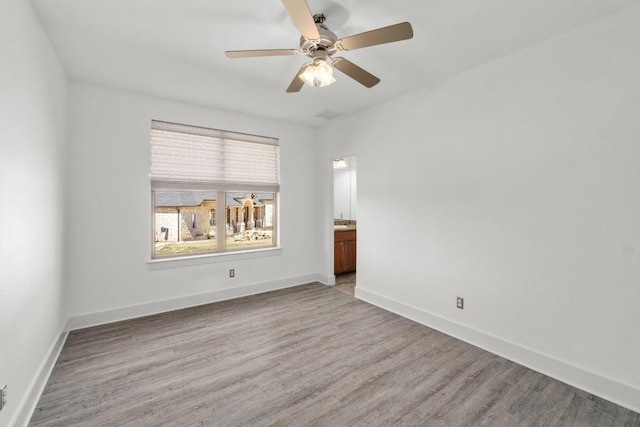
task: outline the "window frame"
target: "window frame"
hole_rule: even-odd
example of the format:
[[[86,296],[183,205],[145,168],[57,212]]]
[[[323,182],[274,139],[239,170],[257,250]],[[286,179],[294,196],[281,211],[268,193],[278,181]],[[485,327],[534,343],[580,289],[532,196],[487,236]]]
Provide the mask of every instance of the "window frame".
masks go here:
[[[150,262],[187,260],[197,258],[208,258],[231,254],[256,253],[267,251],[280,250],[279,192],[279,143],[277,138],[254,136],[240,133],[153,120],[151,124],[151,163],[152,167],[150,177],[151,209],[151,239]],[[235,134],[238,138],[238,142],[245,145],[249,142],[275,146],[275,173],[276,181],[268,181],[267,188],[259,181],[252,185],[248,181],[242,184],[231,181],[225,183],[204,181],[198,179],[182,180],[169,180],[157,179],[154,170],[154,156],[157,151],[154,133],[155,129],[173,132],[165,128],[156,128],[156,124],[181,127],[183,129],[196,129],[195,135],[205,136],[209,131],[215,135],[224,134],[226,143],[233,143]],[[207,206],[208,217],[199,218],[200,213],[191,212],[189,218],[179,217],[177,229],[177,242],[181,241],[183,225],[191,231],[198,229],[192,225],[201,223],[210,229],[215,230],[215,249],[209,250],[160,254],[156,253],[157,221],[156,192],[185,192],[197,194],[201,192],[216,193],[215,207]],[[227,220],[233,212],[226,205],[228,193],[267,193],[273,195],[271,238],[270,244],[231,248],[227,248]],[[225,150],[216,161],[226,163]],[[181,210],[185,206],[175,206],[177,215],[181,216]],[[253,161],[239,165],[247,170],[247,165],[253,165]],[[183,151],[184,158],[188,159],[190,151]],[[214,211],[213,220],[215,225],[211,225],[211,211]],[[194,241],[199,241],[195,237],[201,235],[193,233]],[[221,170],[212,165],[211,171]],[[243,209],[256,209],[254,205]],[[273,141],[265,144],[262,140]]]

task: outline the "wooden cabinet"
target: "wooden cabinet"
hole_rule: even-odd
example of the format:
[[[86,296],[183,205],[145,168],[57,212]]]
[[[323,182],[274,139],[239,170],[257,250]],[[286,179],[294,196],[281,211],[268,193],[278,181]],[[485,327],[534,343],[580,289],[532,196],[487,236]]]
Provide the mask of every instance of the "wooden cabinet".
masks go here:
[[[334,231],[334,274],[338,274],[356,271],[356,251],[357,247],[356,242],[356,230],[346,230],[342,231]]]

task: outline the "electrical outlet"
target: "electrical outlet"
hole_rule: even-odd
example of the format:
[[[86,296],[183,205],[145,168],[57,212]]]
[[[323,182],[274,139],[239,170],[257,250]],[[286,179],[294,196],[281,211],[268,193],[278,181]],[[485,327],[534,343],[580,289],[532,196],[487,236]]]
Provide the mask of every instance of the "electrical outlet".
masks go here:
[[[234,278],[235,276],[235,269],[230,269],[229,272],[229,276],[230,278]]]
[[[0,409],[1,411],[6,404],[7,402],[7,387],[6,383],[5,383],[0,390]]]
[[[457,300],[456,305],[458,309],[464,309],[464,298],[460,297],[457,297]]]

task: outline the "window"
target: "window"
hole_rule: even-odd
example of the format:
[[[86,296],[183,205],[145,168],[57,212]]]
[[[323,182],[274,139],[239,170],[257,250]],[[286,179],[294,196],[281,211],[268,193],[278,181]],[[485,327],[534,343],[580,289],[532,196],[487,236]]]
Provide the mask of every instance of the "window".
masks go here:
[[[152,218],[153,226],[152,258],[173,257],[246,250],[277,246],[276,218],[279,187],[279,146],[278,139],[157,121],[153,121],[151,132],[151,182],[153,206]]]

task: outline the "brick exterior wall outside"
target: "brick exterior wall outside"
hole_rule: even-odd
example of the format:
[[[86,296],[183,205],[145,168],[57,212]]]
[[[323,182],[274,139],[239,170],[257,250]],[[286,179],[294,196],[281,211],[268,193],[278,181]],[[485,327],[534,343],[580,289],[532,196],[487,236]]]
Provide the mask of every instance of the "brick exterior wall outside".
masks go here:
[[[178,241],[178,221],[180,224],[180,240],[183,241],[193,240],[197,238],[205,238],[206,233],[210,232],[213,237],[215,231],[215,227],[210,225],[210,207],[183,207],[179,208],[179,214],[177,208],[167,207],[157,207],[155,210],[155,240],[158,242],[164,242],[166,233],[162,233],[162,227],[168,229],[168,235],[166,241],[170,242],[174,242]],[[195,229],[193,226],[192,216],[195,215]]]

